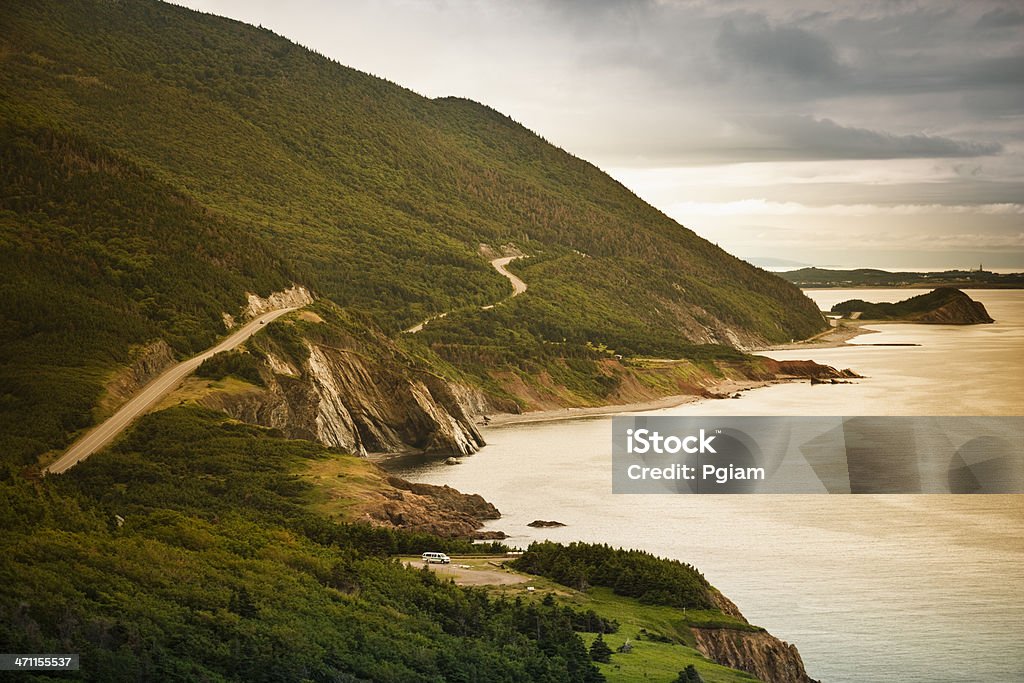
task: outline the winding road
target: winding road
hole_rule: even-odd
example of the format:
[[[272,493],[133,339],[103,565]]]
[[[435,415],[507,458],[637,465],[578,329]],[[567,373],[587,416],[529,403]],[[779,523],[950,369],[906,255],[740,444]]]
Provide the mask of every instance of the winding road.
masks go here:
[[[527,284],[518,277],[507,270],[506,267],[512,260],[525,257],[519,256],[511,256],[509,257],[504,257],[492,260],[490,263],[499,273],[509,279],[513,287],[513,293],[509,299],[523,293],[527,290]]]
[[[498,273],[509,279],[513,287],[513,293],[509,296],[494,304],[482,306],[480,310],[488,310],[494,308],[496,305],[521,294],[527,290],[528,286],[523,280],[507,270],[506,266],[512,261],[519,258],[525,258],[525,256],[510,256],[506,257],[502,257],[491,260],[490,264],[496,269]],[[403,333],[414,334],[420,331],[431,321],[445,317],[449,314],[445,312],[430,317],[411,327],[404,330]]]
[[[107,445],[136,419],[150,409],[161,399],[176,388],[182,380],[194,371],[207,359],[217,353],[235,348],[272,321],[283,315],[295,310],[300,307],[290,307],[264,313],[244,325],[213,347],[168,369],[144,387],[109,418],[95,427],[78,440],[57,460],[43,470],[44,474],[61,474]]]

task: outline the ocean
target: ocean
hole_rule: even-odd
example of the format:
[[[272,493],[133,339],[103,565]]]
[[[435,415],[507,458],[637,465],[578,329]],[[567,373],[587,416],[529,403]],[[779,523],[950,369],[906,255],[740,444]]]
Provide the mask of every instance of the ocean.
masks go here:
[[[755,623],[799,648],[810,676],[826,681],[987,682],[1024,680],[1024,495],[756,496],[613,495],[611,491],[611,417],[507,425],[485,431],[489,445],[456,468],[438,463],[397,465],[397,473],[415,481],[446,485],[485,496],[504,514],[486,526],[510,534],[509,544],[525,545],[538,539],[591,541],[641,549],[694,564]],[[997,323],[970,327],[894,324],[877,326],[878,332],[857,337],[850,347],[769,352],[774,358],[808,359],[858,371],[867,378],[850,385],[781,384],[746,392],[741,400],[697,402],[647,414],[757,415],[1021,415],[1024,402],[1024,292],[1015,290],[974,290],[967,293],[984,303]],[[897,300],[920,292],[912,290],[829,290],[807,291],[825,310],[842,299]],[[525,525],[534,519],[558,520],[566,527],[536,530]],[[920,346],[873,346],[896,343]]]

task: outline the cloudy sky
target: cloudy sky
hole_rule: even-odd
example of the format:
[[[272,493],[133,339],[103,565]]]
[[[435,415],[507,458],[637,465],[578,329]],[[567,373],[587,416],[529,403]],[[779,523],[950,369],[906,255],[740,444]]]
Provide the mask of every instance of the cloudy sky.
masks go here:
[[[466,96],[504,112],[556,144],[600,166],[658,208],[738,256],[775,258],[819,265],[935,268],[978,266],[1024,269],[1024,2],[865,0],[842,3],[815,0],[520,0],[513,2],[474,0],[292,0],[184,0],[187,6],[264,26],[355,68],[393,80],[427,96]]]

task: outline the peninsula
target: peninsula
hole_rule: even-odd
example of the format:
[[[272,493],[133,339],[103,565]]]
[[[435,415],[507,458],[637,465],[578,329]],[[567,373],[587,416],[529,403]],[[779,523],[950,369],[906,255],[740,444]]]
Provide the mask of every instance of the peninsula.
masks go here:
[[[834,305],[830,311],[834,314],[840,314],[845,318],[869,321],[914,322],[913,323],[959,325],[985,324],[994,322],[982,303],[974,300],[958,289],[947,287],[940,287],[926,294],[919,295],[894,303],[873,303],[857,299],[845,301]]]

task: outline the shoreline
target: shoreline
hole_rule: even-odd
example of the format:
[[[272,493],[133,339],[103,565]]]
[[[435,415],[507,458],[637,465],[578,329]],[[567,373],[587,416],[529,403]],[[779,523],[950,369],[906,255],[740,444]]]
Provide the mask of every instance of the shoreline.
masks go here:
[[[546,409],[519,413],[499,413],[491,416],[487,423],[475,422],[476,427],[484,430],[510,425],[556,421],[623,414],[667,409],[703,400],[721,400],[715,396],[687,394],[679,394],[632,403],[597,406]],[[869,322],[843,321],[842,324],[802,341],[775,345],[753,349],[751,353],[771,351],[835,348],[845,346],[855,346],[846,342],[861,335],[876,333],[881,331],[864,327]],[[784,383],[808,379],[804,377],[777,377],[770,380],[726,380],[711,385],[708,390],[724,399],[743,391]]]
[[[834,348],[845,346],[854,346],[847,343],[850,339],[866,334],[876,333],[880,331],[865,327],[866,324],[884,324],[884,321],[865,321],[861,322],[844,320],[838,325],[805,340],[782,344],[771,345],[750,350],[751,353],[770,351]]]
[[[690,394],[680,394],[631,403],[598,406],[546,409],[517,414],[511,413],[499,413],[490,418],[487,424],[475,423],[477,427],[485,430],[518,424],[558,421],[591,417],[599,417],[627,413],[646,412],[671,408],[704,400],[724,400],[736,393],[778,384],[808,379],[804,377],[792,377],[767,380],[727,380],[712,385],[708,390],[722,394],[720,398]]]

